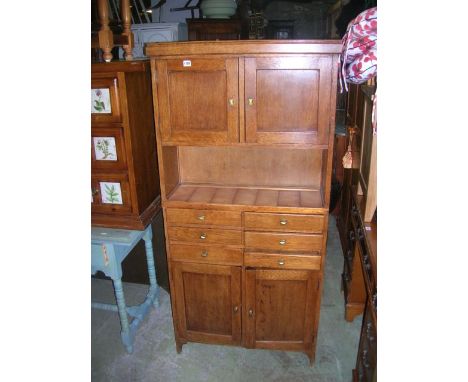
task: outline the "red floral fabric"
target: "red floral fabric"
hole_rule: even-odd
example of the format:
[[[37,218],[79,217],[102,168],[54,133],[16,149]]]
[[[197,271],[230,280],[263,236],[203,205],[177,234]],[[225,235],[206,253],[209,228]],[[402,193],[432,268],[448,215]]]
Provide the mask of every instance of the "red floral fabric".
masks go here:
[[[357,84],[363,83],[377,75],[377,6],[366,10],[361,13],[348,24],[347,31],[343,37],[342,42],[342,52],[340,58],[341,65],[340,78],[341,92],[348,89],[347,82]],[[374,134],[377,132],[377,95],[374,93],[372,116],[372,122]]]
[[[377,74],[377,8],[375,7],[364,11],[348,24],[347,31],[342,40],[343,46],[340,61],[341,59],[340,83],[342,88],[348,89],[346,82],[358,84],[365,82]]]

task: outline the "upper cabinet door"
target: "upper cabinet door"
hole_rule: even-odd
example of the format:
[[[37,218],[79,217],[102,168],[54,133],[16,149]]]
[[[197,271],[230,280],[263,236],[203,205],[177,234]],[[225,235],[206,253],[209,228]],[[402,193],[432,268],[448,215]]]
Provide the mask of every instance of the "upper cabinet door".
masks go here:
[[[239,141],[238,92],[238,58],[198,58],[188,57],[178,59],[158,60],[157,65],[157,81],[159,117],[163,142],[186,143],[230,143]]]
[[[245,58],[245,106],[246,128],[246,141],[253,143],[292,143],[327,144],[330,120],[329,114],[332,110],[331,100],[332,72],[332,58],[325,56],[300,56],[296,57],[254,58]]]

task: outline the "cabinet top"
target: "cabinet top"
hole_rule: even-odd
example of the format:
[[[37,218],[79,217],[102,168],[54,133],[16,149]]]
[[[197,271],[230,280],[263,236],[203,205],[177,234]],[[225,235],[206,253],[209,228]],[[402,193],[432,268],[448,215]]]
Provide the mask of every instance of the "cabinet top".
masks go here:
[[[149,60],[145,59],[140,60],[124,61],[114,61],[107,63],[108,62],[91,63],[91,69],[92,73],[120,72],[144,72],[149,70]]]
[[[340,40],[225,40],[223,41],[201,41],[179,42],[153,43],[149,43],[145,45],[145,52],[146,56],[151,57],[179,55],[218,54],[232,54],[236,55],[259,54],[304,54],[308,53],[329,54],[337,54],[341,52],[342,45]]]

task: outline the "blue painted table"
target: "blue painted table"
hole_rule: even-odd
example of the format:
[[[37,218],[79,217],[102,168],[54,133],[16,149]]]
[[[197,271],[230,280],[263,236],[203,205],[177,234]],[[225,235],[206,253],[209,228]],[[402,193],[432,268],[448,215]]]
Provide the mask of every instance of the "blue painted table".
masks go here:
[[[117,305],[92,302],[92,307],[95,308],[113,311],[117,311],[120,317],[122,341],[128,353],[132,353],[135,334],[140,324],[150,309],[151,305],[158,306],[159,288],[157,284],[153,255],[152,238],[151,224],[143,231],[116,229],[92,227],[91,244],[91,271],[93,275],[98,271],[102,271],[107,276],[111,278],[113,282]],[[150,287],[144,302],[140,305],[128,307],[126,305],[121,279],[122,275],[122,262],[141,239],[145,240],[145,245]],[[134,318],[130,324],[128,319],[127,314]]]

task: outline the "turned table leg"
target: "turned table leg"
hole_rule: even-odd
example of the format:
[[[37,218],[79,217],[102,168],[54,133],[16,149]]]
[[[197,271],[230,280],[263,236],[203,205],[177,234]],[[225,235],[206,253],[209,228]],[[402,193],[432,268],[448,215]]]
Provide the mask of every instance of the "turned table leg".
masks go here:
[[[155,292],[155,295],[153,303],[154,306],[157,307],[159,306],[158,296],[159,294],[157,293],[159,286],[157,285],[156,272],[154,262],[153,248],[152,241],[152,235],[151,224],[144,233],[143,239],[145,243],[146,256],[148,272],[150,284],[150,290]]]
[[[119,278],[117,279],[113,279],[113,281],[116,298],[120,320],[121,328],[121,334],[122,340],[125,346],[128,353],[132,353],[133,349],[132,340],[131,342],[129,324],[127,315],[125,298],[124,296],[121,279]]]

